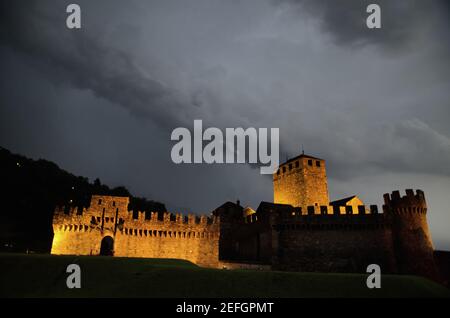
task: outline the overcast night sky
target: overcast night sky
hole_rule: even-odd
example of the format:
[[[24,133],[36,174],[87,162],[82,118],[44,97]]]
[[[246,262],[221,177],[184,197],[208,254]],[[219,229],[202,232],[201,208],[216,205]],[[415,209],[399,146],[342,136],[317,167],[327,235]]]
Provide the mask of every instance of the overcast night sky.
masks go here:
[[[15,153],[53,161],[66,170],[93,180],[97,177],[110,186],[124,185],[134,194],[163,202],[173,212],[207,213],[226,201],[240,200],[242,204],[256,208],[261,200],[272,201],[272,178],[260,174],[260,170],[246,164],[218,165],[175,165],[170,158],[172,130],[177,127],[193,128],[193,119],[203,119],[203,127],[276,127],[280,129],[280,160],[300,154],[302,143],[306,153],[326,160],[331,200],[357,194],[368,204],[381,204],[383,193],[411,188],[424,190],[429,208],[428,218],[435,247],[450,250],[450,6],[448,1],[402,0],[394,1],[272,0],[48,1],[0,1],[0,145]],[[366,5],[377,2],[382,8],[382,29],[370,31],[366,26]],[[69,30],[66,26],[66,6],[74,2],[82,7],[82,30]]]

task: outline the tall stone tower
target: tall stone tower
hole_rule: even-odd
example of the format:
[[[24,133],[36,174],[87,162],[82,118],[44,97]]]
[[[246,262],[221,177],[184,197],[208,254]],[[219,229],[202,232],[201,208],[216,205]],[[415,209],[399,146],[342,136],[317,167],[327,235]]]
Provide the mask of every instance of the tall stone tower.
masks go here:
[[[289,204],[295,207],[304,207],[312,205],[322,205],[329,206],[329,201],[328,190],[326,173],[325,160],[302,154],[291,159],[280,165],[278,170],[273,175],[274,203]]]
[[[434,249],[426,217],[427,211],[427,206],[423,190],[417,190],[415,194],[412,189],[406,189],[406,196],[401,196],[399,191],[395,191],[390,194],[384,194],[384,212],[392,218],[393,236],[394,246],[397,259],[397,264],[401,273],[406,274],[418,274],[433,279],[438,279],[438,274],[433,253]]]

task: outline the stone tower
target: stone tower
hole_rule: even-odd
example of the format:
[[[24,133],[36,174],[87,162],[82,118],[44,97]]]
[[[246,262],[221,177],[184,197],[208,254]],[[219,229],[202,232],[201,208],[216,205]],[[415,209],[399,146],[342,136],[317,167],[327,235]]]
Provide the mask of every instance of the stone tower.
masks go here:
[[[295,207],[304,207],[312,205],[322,206],[320,205],[329,206],[329,201],[328,190],[326,173],[325,160],[303,154],[291,159],[280,165],[278,170],[273,175],[274,203],[289,204]]]
[[[384,212],[392,218],[393,242],[399,270],[402,274],[412,274],[421,275],[433,279],[438,279],[437,269],[434,260],[433,251],[434,249],[426,218],[427,210],[427,206],[423,191],[417,189],[416,195],[412,189],[406,189],[406,196],[400,196],[399,191],[395,191],[390,195],[384,193]]]

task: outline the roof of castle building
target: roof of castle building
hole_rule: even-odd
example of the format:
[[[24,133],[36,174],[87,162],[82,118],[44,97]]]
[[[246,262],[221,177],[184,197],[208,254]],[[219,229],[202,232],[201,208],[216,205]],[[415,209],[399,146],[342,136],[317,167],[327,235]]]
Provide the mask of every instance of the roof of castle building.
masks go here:
[[[275,203],[271,202],[261,201],[261,202],[257,209],[257,212],[268,209],[280,209],[293,208],[292,205],[286,204]]]
[[[241,217],[242,216],[243,208],[240,204],[234,202],[228,201],[227,201],[212,211],[212,214],[218,216],[237,216]]]
[[[283,165],[299,159],[302,158],[312,159],[317,160],[322,160],[322,161],[325,159],[322,159],[308,155],[307,155],[303,153],[293,158],[289,159],[285,162],[279,165]]]
[[[345,203],[347,203],[356,197],[358,196],[354,195],[352,196],[341,199],[330,202],[329,204],[333,206],[342,206],[347,204]]]

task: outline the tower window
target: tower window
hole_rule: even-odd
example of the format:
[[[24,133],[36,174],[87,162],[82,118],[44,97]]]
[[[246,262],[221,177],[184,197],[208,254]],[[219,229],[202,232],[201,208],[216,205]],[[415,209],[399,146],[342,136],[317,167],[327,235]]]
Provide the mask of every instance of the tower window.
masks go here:
[[[280,174],[280,170],[278,168],[277,173],[278,176]]]
[[[115,207],[115,201],[113,201],[113,207]]]
[[[102,199],[99,199],[98,201],[98,205],[101,205],[102,201]]]
[[[299,161],[296,161],[295,163],[295,167],[298,168],[299,166]]]
[[[289,166],[289,170],[292,170],[292,163],[290,163]]]
[[[318,167],[322,166],[320,164],[320,161],[316,161],[316,166]]]
[[[308,160],[308,165],[311,166],[313,165],[312,160]]]
[[[283,173],[287,172],[286,171],[286,167],[283,167]]]

